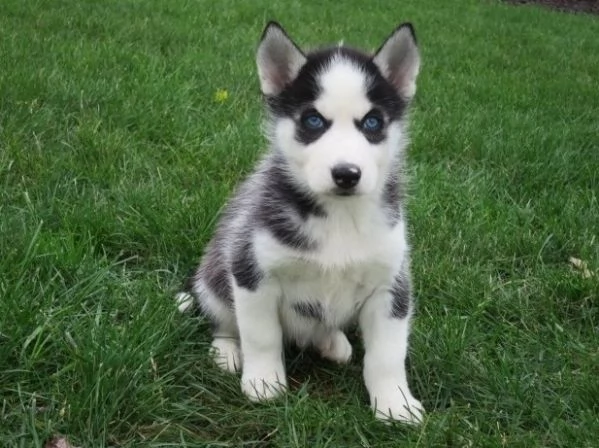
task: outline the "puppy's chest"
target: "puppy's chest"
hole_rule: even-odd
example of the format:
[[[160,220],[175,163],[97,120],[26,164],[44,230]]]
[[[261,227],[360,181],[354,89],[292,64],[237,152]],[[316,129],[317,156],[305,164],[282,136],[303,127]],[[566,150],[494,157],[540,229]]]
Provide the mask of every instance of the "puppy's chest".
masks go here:
[[[308,262],[295,262],[277,270],[276,275],[279,280],[282,294],[282,305],[286,312],[303,319],[314,320],[331,327],[341,326],[353,318],[363,304],[379,285],[384,277],[383,269],[379,266],[368,266],[360,264],[342,269],[323,270],[318,266]]]
[[[291,251],[283,248],[271,238],[266,236],[259,240],[257,246],[261,248],[259,259],[265,261],[268,269],[278,280],[281,290],[284,315],[306,319],[318,320],[328,326],[337,327],[349,322],[377,288],[389,287],[391,280],[401,263],[407,249],[404,232],[403,222],[393,228],[380,221],[367,220],[363,225],[356,225],[355,219],[342,220],[312,221],[306,227],[310,236],[318,243],[314,250],[302,251]]]
[[[355,228],[329,225],[319,228],[314,226],[311,233],[316,236],[318,246],[316,250],[290,257],[285,257],[277,270],[282,286],[290,292],[295,291],[299,296],[312,297],[331,307],[344,308],[345,302],[361,300],[383,281],[390,270],[394,259],[402,256],[397,251],[398,247],[394,233],[387,228],[383,229],[372,228],[370,232],[359,231]]]
[[[358,220],[355,216],[338,214],[333,219],[321,220],[315,219],[307,223],[306,228],[309,234],[317,243],[317,249],[305,255],[305,258],[328,269],[332,269],[349,267],[355,271],[368,271],[367,267],[374,262],[388,263],[402,250],[403,240],[403,224],[393,229],[386,224],[379,210],[374,213],[367,209]]]

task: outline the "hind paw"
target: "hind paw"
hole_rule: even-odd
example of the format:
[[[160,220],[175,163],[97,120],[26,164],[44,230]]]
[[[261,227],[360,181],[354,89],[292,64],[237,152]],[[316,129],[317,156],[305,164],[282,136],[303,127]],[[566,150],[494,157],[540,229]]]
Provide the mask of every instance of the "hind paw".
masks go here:
[[[227,338],[219,337],[214,339],[211,345],[211,352],[214,360],[217,366],[226,371],[233,373],[237,372],[241,369],[242,363],[241,359],[241,354],[237,340],[233,338]]]
[[[351,359],[352,351],[352,347],[343,331],[335,331],[327,336],[317,343],[317,347],[322,357],[338,363],[347,363]]]

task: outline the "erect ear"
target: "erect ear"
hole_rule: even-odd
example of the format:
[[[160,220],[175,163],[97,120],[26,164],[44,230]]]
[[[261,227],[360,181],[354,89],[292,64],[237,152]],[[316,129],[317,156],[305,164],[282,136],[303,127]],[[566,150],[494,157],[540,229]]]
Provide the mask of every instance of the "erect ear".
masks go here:
[[[287,85],[293,81],[306,61],[306,57],[293,41],[289,37],[279,24],[271,21],[267,25],[262,35],[261,41],[258,48],[256,58],[262,93],[268,95],[278,95]]]
[[[416,89],[416,80],[420,66],[420,56],[418,51],[414,29],[410,23],[404,23],[397,28],[387,39],[377,51],[373,57],[373,61],[378,67],[381,72],[396,89],[403,98],[410,100],[414,96]]]

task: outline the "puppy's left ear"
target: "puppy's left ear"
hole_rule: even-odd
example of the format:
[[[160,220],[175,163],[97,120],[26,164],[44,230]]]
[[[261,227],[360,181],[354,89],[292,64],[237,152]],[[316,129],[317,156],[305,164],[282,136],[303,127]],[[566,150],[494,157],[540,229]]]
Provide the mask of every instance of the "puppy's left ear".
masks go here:
[[[409,23],[404,23],[397,28],[388,38],[377,51],[373,57],[373,61],[378,67],[381,72],[396,89],[401,96],[408,101],[412,99],[416,91],[416,80],[419,72],[420,64],[420,58],[413,26]]]
[[[271,21],[267,25],[263,33],[258,49],[256,59],[262,92],[266,95],[277,95],[289,84],[295,79],[301,68],[306,63],[306,57],[296,44],[295,44],[279,24]]]

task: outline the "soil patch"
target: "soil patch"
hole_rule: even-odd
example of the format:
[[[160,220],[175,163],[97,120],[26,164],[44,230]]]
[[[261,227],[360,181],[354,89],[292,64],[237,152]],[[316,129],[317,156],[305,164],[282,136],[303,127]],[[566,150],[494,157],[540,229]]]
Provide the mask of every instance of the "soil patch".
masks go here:
[[[581,13],[599,14],[599,0],[505,0],[506,2],[514,4],[537,4],[566,12]]]

